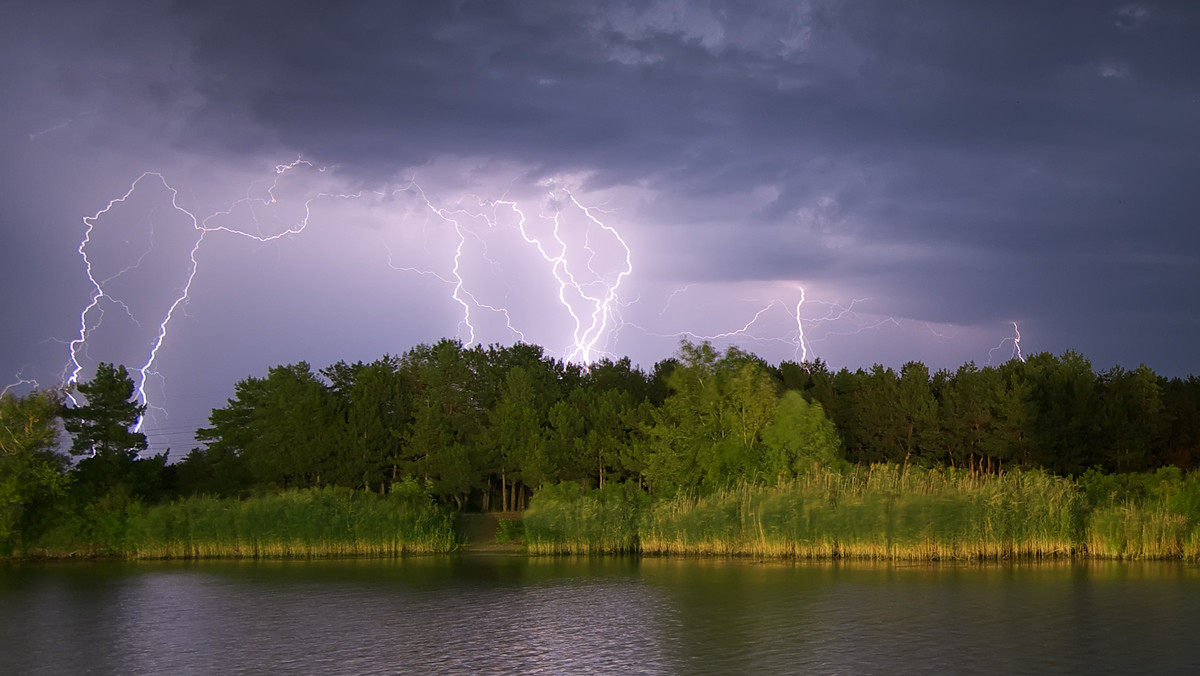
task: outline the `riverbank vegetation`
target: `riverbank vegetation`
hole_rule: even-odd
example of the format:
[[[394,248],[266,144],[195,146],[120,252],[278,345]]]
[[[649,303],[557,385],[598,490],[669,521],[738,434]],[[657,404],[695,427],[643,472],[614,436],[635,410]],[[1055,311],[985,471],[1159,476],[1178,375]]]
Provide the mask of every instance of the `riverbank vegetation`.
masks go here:
[[[1074,352],[932,373],[922,364],[831,372],[821,361],[773,365],[738,349],[683,342],[677,355],[643,371],[625,359],[600,361],[585,368],[548,357],[535,345],[471,347],[445,340],[371,362],[340,363],[315,371],[303,361],[242,380],[196,436],[203,444],[175,463],[141,454],[146,445],[134,422],[144,413],[125,368],[104,364],[68,398],[59,390],[0,396],[0,556],[89,552],[141,557],[388,555],[453,548],[452,511],[523,511],[522,540],[533,553],[621,552],[925,559],[1069,556],[1200,557],[1200,492],[1192,473],[1200,461],[1200,380],[1159,377],[1147,368],[1095,370]]]
[[[1200,559],[1200,481],[1171,467],[1145,474],[1106,475],[1092,471],[1076,479],[1053,476],[1038,470],[988,474],[959,469],[880,464],[836,469],[816,465],[792,479],[771,486],[747,484],[702,495],[677,495],[669,499],[648,500],[639,491],[563,489],[559,487],[539,493],[525,517],[525,534],[531,552],[553,554],[620,553],[746,556],[765,558],[843,558],[885,560],[999,560],[1080,557],[1115,559]]]
[[[411,482],[386,496],[335,487],[292,490],[245,499],[193,496],[150,506],[135,502],[99,523],[97,529],[85,519],[68,521],[43,536],[40,549],[29,551],[29,555],[52,557],[79,553],[79,542],[91,543],[89,554],[141,559],[165,559],[323,557],[389,557],[410,554],[449,553],[457,544],[452,511],[434,506],[415,483]]]

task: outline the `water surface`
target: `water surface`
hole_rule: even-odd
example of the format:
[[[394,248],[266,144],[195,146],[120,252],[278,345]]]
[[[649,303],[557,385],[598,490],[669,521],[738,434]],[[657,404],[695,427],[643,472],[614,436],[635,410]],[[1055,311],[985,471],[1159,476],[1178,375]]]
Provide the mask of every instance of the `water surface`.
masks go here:
[[[858,563],[757,563],[739,560],[600,558],[561,559],[508,556],[454,556],[397,560],[25,564],[0,567],[0,674],[517,673],[1057,673],[1180,673],[1194,669],[1193,635],[1200,622],[1200,568],[1180,563],[1053,563],[1005,565],[878,565]]]

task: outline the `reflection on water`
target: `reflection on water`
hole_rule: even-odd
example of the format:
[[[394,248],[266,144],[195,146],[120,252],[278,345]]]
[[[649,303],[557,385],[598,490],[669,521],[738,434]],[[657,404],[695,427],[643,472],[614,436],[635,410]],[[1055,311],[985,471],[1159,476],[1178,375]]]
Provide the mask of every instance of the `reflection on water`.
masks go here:
[[[1167,673],[1192,669],[1191,630],[1200,620],[1200,569],[1184,564],[871,565],[858,563],[818,564],[651,558],[536,559],[502,556],[460,556],[371,561],[38,564],[0,567],[0,673],[228,674],[233,673],[913,673],[977,671],[983,673]]]

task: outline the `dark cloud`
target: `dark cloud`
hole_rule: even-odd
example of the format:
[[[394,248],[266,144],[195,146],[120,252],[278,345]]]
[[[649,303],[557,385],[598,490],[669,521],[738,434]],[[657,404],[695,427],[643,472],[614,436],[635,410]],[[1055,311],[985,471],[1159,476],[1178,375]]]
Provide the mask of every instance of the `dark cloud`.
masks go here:
[[[571,175],[577,190],[604,197],[636,246],[634,282],[661,287],[629,290],[650,320],[666,313],[646,310],[686,284],[835,287],[841,301],[869,296],[874,319],[1001,330],[1020,320],[1029,347],[1096,351],[1095,363],[1146,363],[1177,373],[1194,371],[1189,357],[1200,334],[1198,301],[1200,145],[1200,11],[1179,3],[763,2],[632,1],[591,5],[555,2],[146,2],[86,3],[15,1],[0,24],[0,93],[4,95],[2,282],[14,290],[31,278],[51,279],[29,293],[5,292],[4,309],[24,329],[4,336],[5,354],[19,355],[46,336],[69,338],[86,288],[76,252],[83,216],[93,213],[149,167],[192,180],[181,198],[196,206],[219,206],[242,180],[299,155],[338,169],[339,191],[377,190],[417,176],[458,177],[462,192],[532,188],[546,179]],[[260,246],[281,260],[316,262],[297,253],[304,244]],[[431,338],[455,332],[443,323],[411,321]],[[235,287],[247,271],[209,282],[206,293]],[[654,354],[625,329],[616,348]],[[310,339],[336,353],[337,339],[317,330]],[[364,243],[354,256],[384,256]],[[449,177],[438,196],[456,200]],[[747,319],[730,309],[732,326]]]

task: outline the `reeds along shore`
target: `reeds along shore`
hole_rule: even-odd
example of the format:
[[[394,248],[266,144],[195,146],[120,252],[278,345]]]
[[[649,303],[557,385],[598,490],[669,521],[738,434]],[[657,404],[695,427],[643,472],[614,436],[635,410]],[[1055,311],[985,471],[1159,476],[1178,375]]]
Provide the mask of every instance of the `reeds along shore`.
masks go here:
[[[1018,559],[1057,557],[1136,558],[1197,558],[1200,554],[1198,516],[1180,508],[1178,497],[1193,492],[1191,482],[1176,481],[1174,494],[1151,496],[1139,503],[1112,494],[1090,499],[1077,481],[1035,472],[989,475],[880,464],[841,472],[817,468],[794,480],[771,487],[747,485],[703,497],[681,497],[653,503],[624,499],[620,492],[551,491],[536,497],[525,519],[526,538],[531,554],[637,552],[649,555],[712,555],[775,558],[845,558],[885,560]]]
[[[195,497],[129,514],[122,543],[112,545],[115,552],[131,558],[207,558],[395,556],[420,553],[441,553],[453,550],[457,543],[452,513],[421,500],[359,492],[339,488],[294,491],[243,500]]]
[[[544,488],[534,499],[523,517],[526,547],[530,554],[613,554],[634,553],[639,551],[639,527],[642,515],[651,505],[650,497],[632,485],[622,484],[610,484],[603,489],[586,491],[578,483],[564,483]]]
[[[1111,559],[1200,559],[1200,479],[1169,468],[1145,475],[1087,474],[1076,480],[1033,471],[995,474],[883,464],[838,470],[816,466],[796,478],[771,486],[747,484],[707,495],[654,499],[636,485],[611,483],[599,491],[571,482],[546,487],[536,495],[522,519],[525,546],[530,554],[613,554],[743,556],[766,558],[916,560],[1083,557]],[[455,551],[460,544],[451,510],[436,506],[414,482],[384,495],[334,488],[296,490],[240,500],[194,497],[147,508],[137,503],[121,513],[109,512],[84,531],[66,535],[40,555],[61,556],[87,551],[138,559],[394,556]]]

